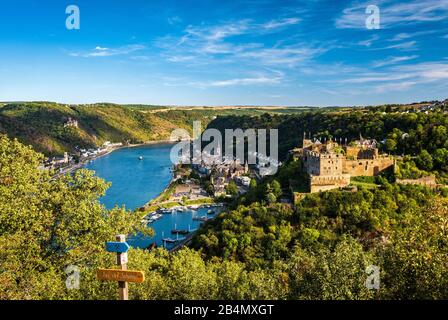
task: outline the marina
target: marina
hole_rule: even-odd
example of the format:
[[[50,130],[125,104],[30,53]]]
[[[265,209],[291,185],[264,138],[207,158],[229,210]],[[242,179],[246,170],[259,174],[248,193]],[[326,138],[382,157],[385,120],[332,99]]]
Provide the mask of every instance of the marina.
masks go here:
[[[199,229],[201,225],[217,216],[222,209],[220,205],[213,207],[213,214],[209,213],[211,207],[208,205],[205,207],[197,207],[193,209],[190,207],[178,207],[170,209],[164,209],[151,213],[145,217],[144,222],[155,231],[155,235],[151,238],[142,236],[131,237],[127,240],[131,246],[145,249],[150,247],[154,244],[158,247],[164,247],[171,250],[189,240],[194,233]]]

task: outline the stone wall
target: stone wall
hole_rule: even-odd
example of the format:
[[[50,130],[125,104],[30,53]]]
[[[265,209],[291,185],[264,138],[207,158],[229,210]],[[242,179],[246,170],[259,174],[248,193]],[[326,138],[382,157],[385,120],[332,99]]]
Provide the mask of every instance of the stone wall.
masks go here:
[[[345,161],[343,169],[343,173],[348,174],[352,176],[375,176],[385,170],[394,166],[394,159],[387,157],[382,158],[374,159],[369,159],[347,160]]]
[[[324,155],[321,155],[320,160],[320,174],[324,176],[341,175],[343,171],[343,164],[345,161],[345,157],[342,155],[338,154],[334,154],[326,155],[328,154]]]
[[[436,177],[434,176],[427,176],[417,179],[397,179],[397,181],[396,182],[400,184],[409,184],[425,186],[431,188],[436,188],[438,185],[436,181]]]
[[[303,144],[304,148],[296,149],[291,152],[295,158],[301,159],[303,165],[303,169],[310,177],[310,192],[315,192],[324,191],[349,186],[351,176],[376,176],[385,170],[394,166],[394,159],[386,156],[379,156],[378,149],[374,147],[370,147],[362,145],[354,146],[344,146],[345,154],[339,153],[335,149],[339,145],[331,140],[323,144],[318,141],[314,142],[310,140],[304,139]]]
[[[302,159],[305,172],[311,175],[319,175],[321,174],[320,169],[320,159],[319,155],[313,152],[308,152],[310,151],[305,150],[304,155]]]
[[[303,162],[305,171],[311,175],[338,175],[342,174],[343,170],[343,164],[346,158],[341,154],[320,154],[313,152],[305,151],[303,158]]]
[[[339,175],[316,176],[310,176],[310,189],[311,193],[330,190],[348,186],[350,183],[350,175],[344,174]]]
[[[346,146],[345,149],[346,157],[350,159],[350,158],[357,159],[375,159],[379,157],[378,149],[363,149],[359,147],[354,147]]]

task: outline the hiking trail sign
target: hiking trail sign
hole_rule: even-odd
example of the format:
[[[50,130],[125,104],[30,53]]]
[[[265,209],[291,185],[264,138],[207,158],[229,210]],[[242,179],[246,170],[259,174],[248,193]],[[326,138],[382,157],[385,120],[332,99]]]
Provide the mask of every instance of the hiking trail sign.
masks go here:
[[[111,269],[98,269],[97,272],[97,277],[99,280],[110,281],[119,281],[136,283],[140,283],[144,282],[145,278],[145,276],[143,272],[139,271],[123,270]]]
[[[106,242],[106,251],[111,252],[117,253],[117,264],[121,269],[97,269],[97,276],[98,280],[107,281],[118,281],[119,300],[128,300],[128,282],[136,283],[140,283],[144,282],[145,278],[144,272],[138,271],[127,270],[128,255],[128,251],[130,247],[126,242],[126,235],[116,235],[116,242]]]
[[[129,250],[130,246],[125,242],[107,242],[106,245],[106,250],[109,252],[121,253],[125,253]]]

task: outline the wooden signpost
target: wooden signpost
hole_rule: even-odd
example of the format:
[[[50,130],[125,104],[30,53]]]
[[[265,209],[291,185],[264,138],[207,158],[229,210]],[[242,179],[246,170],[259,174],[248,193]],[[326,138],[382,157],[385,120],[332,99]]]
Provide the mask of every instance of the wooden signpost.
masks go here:
[[[97,279],[105,281],[118,281],[118,285],[119,297],[120,300],[128,300],[128,282],[138,283],[142,283],[145,279],[144,272],[140,271],[135,271],[127,270],[128,256],[129,245],[126,243],[126,239],[125,235],[116,235],[116,242],[106,242],[106,251],[113,252],[117,253],[117,264],[121,269],[97,269]]]
[[[98,269],[97,272],[97,277],[99,280],[108,281],[131,282],[136,283],[140,283],[144,282],[145,278],[144,273],[140,271],[121,270],[113,269]]]

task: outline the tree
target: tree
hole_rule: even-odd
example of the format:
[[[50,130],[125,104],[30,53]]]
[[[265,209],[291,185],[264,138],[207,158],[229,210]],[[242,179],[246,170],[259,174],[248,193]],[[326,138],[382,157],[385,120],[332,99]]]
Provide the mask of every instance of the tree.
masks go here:
[[[273,195],[278,198],[279,197],[280,197],[282,193],[282,189],[280,184],[277,180],[273,180],[270,185],[271,185]]]
[[[395,139],[391,138],[387,138],[386,141],[385,146],[387,151],[392,152],[394,152],[396,150],[397,146],[397,141]]]
[[[433,167],[433,160],[431,154],[426,150],[422,150],[416,159],[416,162],[419,168],[425,170],[430,171]]]
[[[205,191],[210,195],[213,195],[214,194],[214,190],[213,186],[210,181],[206,181],[204,184]]]
[[[230,181],[226,188],[227,195],[228,194],[232,196],[237,196],[238,194],[238,188],[235,182],[233,180],[231,181]]]
[[[433,157],[434,159],[434,167],[435,167],[440,170],[443,170],[448,171],[448,149],[444,148],[440,148],[442,149],[437,149],[434,153]]]
[[[291,282],[292,299],[329,299],[333,300],[358,299],[371,299],[373,293],[365,287],[366,276],[365,269],[371,262],[371,258],[363,250],[361,246],[353,238],[347,238],[337,245],[333,250],[323,247],[316,249],[312,252],[307,251],[297,247],[288,263]]]
[[[16,140],[11,141],[5,135],[0,135],[0,270],[0,299],[47,299],[60,298],[68,294],[65,287],[66,275],[64,271],[68,265],[76,265],[83,271],[95,269],[105,259],[104,243],[114,239],[116,234],[134,234],[138,232],[147,233],[148,229],[143,227],[138,214],[132,214],[121,208],[107,210],[97,201],[105,192],[108,186],[104,181],[94,176],[92,172],[85,170],[79,170],[72,176],[68,175],[58,179],[52,179],[50,173],[38,168],[43,158],[29,147],[24,146]]]
[[[277,197],[272,193],[268,193],[266,197],[267,200],[269,204],[272,204],[276,202],[277,201]]]
[[[448,200],[434,198],[426,208],[412,210],[402,225],[393,232],[389,244],[378,248],[378,256],[383,257],[382,285],[384,289],[381,293],[385,299],[446,299],[448,295],[448,265],[447,261],[448,251]]]
[[[257,187],[257,181],[255,179],[251,179],[250,184],[250,186],[249,186],[251,190],[255,190]]]

